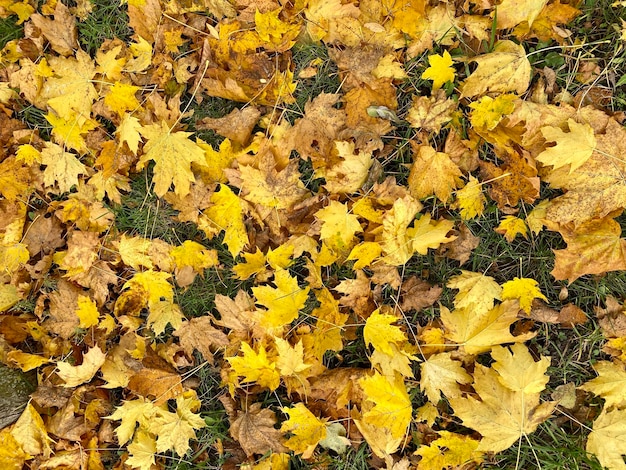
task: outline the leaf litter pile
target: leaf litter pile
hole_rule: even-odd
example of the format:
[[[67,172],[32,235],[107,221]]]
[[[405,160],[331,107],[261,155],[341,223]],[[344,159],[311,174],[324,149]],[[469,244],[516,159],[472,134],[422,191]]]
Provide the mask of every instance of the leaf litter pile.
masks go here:
[[[610,469],[626,469],[626,318],[620,301],[608,297],[604,308],[584,313],[572,305],[553,311],[532,272],[502,281],[466,266],[481,240],[471,232],[490,206],[500,215],[494,234],[513,245],[552,232],[560,242],[551,272],[554,288],[626,268],[626,243],[617,220],[626,206],[626,133],[623,114],[604,109],[593,84],[598,72],[588,67],[577,74],[583,93],[573,96],[557,83],[554,69],[531,66],[530,47],[539,43],[573,47],[578,43],[566,26],[580,14],[576,4],[544,0],[465,1],[349,0],[248,1],[242,0],[128,0],[130,39],[107,39],[91,54],[82,49],[77,30],[94,5],[84,0],[74,4],[6,0],[0,5],[4,16],[17,15],[25,37],[8,42],[1,52],[0,285],[0,357],[7,366],[36,372],[38,388],[16,422],[0,431],[0,465],[4,469],[161,468],[186,459],[199,468],[217,458],[225,468],[286,469],[294,455],[324,468],[324,455],[339,455],[366,442],[372,467],[402,469],[473,468],[526,438],[544,422],[564,415],[587,426],[586,450]],[[573,327],[597,313],[605,339],[603,359],[593,365],[598,377],[583,384],[548,384],[550,359],[529,346],[544,321]],[[198,237],[179,241],[151,236],[149,226],[123,232],[115,225],[134,183],[147,178],[148,190],[177,222],[197,227]],[[221,375],[219,394],[229,434],[202,447],[196,439],[208,423],[194,374],[207,367]],[[184,311],[175,300],[192,285],[213,272],[234,282],[234,290],[216,294],[211,311]],[[298,95],[331,62],[339,86],[311,94],[299,109]],[[193,111],[219,99],[237,104],[217,118],[194,119]],[[328,56],[294,66],[294,50],[315,46]],[[453,263],[453,274],[436,284],[428,281],[432,263]],[[43,126],[32,126],[20,119],[25,109],[40,110]],[[200,131],[217,139],[203,142]]]

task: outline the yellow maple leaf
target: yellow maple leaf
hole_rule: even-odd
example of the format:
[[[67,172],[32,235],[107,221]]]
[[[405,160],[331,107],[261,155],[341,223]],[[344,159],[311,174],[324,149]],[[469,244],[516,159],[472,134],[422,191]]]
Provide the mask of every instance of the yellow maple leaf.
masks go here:
[[[202,173],[206,176],[206,180],[211,183],[217,182],[221,183],[225,183],[227,180],[224,174],[224,169],[229,168],[231,164],[237,157],[238,152],[234,149],[230,139],[226,138],[222,142],[219,147],[219,151],[215,151],[211,145],[199,139],[196,140],[197,145],[204,150],[205,153],[206,167],[202,169]]]
[[[13,438],[21,447],[24,452],[33,456],[42,455],[46,458],[49,458],[51,451],[50,445],[53,441],[49,436],[42,418],[32,404],[28,403],[26,407],[11,429],[10,433]]]
[[[575,230],[567,228],[560,231],[567,245],[567,249],[555,250],[555,265],[551,274],[558,280],[568,279],[570,283],[584,274],[600,274],[610,271],[626,269],[626,239],[621,238],[621,227],[614,219],[610,218],[591,221],[582,225]]]
[[[492,52],[471,59],[478,64],[477,69],[466,79],[461,88],[463,97],[471,97],[488,93],[500,93],[515,92],[519,95],[525,92],[529,85],[531,76],[531,65],[527,57],[523,46],[508,40],[503,40],[496,43]]]
[[[313,310],[312,315],[317,319],[315,329],[312,335],[308,335],[303,338],[303,342],[307,351],[311,351],[314,358],[321,362],[326,351],[340,351],[343,347],[343,340],[342,333],[343,327],[348,319],[348,315],[340,312],[339,305],[327,288],[322,288],[316,292],[316,298],[320,304],[317,308]]]
[[[0,245],[0,271],[8,274],[12,274],[16,271],[30,259],[30,256],[27,247],[21,243],[14,243],[12,244],[4,244]]]
[[[392,208],[384,213],[382,221],[383,226],[382,241],[381,245],[383,250],[385,262],[392,265],[401,265],[406,263],[414,254],[407,232],[409,226],[413,221],[417,213],[422,205],[412,197],[408,195],[400,199],[394,201]]]
[[[219,191],[214,192],[211,196],[211,201],[213,205],[206,210],[204,214],[206,215],[211,226],[206,228],[205,231],[209,229],[211,234],[216,227],[218,233],[223,230],[225,231],[224,241],[233,257],[236,257],[249,242],[247,233],[243,219],[243,210],[242,203],[237,195],[235,195],[229,187],[225,185],[219,185]]]
[[[36,148],[29,144],[24,144],[19,146],[16,155],[16,160],[24,163],[29,166],[36,162],[41,162],[41,153]]]
[[[605,408],[601,414],[594,420],[592,432],[588,435],[586,450],[597,457],[602,467],[610,469],[623,469],[625,465],[623,455],[626,448],[626,410],[622,409],[615,409],[609,411]]]
[[[188,132],[173,132],[166,122],[162,121],[158,124],[152,124],[141,127],[140,132],[143,137],[147,139],[144,145],[144,151],[137,164],[137,169],[142,170],[151,159],[155,162],[153,182],[155,194],[161,197],[167,192],[173,182],[175,195],[184,196],[189,193],[190,183],[196,181],[191,169],[191,164],[195,163],[200,166],[205,166],[206,162],[203,149],[187,138],[192,134]]]
[[[276,363],[282,377],[295,376],[311,367],[311,364],[304,364],[304,348],[301,339],[295,346],[291,346],[288,341],[278,337],[273,337],[278,355]]]
[[[504,217],[500,223],[495,229],[496,232],[504,235],[505,239],[510,243],[514,240],[517,235],[521,235],[527,238],[528,229],[523,219],[510,215]]]
[[[238,263],[233,267],[233,271],[237,276],[238,279],[243,280],[250,278],[251,276],[261,274],[266,272],[266,257],[258,247],[254,253],[243,253],[243,258],[245,259],[245,263]]]
[[[288,415],[289,419],[283,422],[280,431],[289,433],[293,435],[285,442],[285,446],[292,450],[297,454],[301,454],[305,458],[311,457],[319,442],[327,437],[327,418],[322,419],[318,418],[310,411],[306,407],[303,403],[296,403],[292,408],[282,408],[282,411]]]
[[[442,394],[449,398],[460,397],[461,393],[460,384],[467,384],[472,382],[472,378],[463,368],[461,362],[452,359],[450,353],[440,353],[431,356],[425,361],[420,364],[420,389],[425,392],[430,402],[436,405],[442,397]]]
[[[294,24],[283,21],[278,17],[283,9],[279,8],[278,9],[262,13],[257,9],[255,15],[255,29],[260,39],[268,44],[263,45],[266,47],[271,46],[269,49],[281,52],[288,50],[295,44],[296,37],[300,34],[301,24]]]
[[[297,164],[294,160],[281,170],[277,171],[273,159],[266,159],[260,169],[247,165],[240,166],[239,170],[241,174],[243,198],[251,202],[270,208],[281,209],[289,209],[308,195],[308,191],[301,180]]]
[[[605,399],[605,409],[615,406],[620,407],[626,402],[626,371],[623,365],[619,363],[614,363],[607,361],[600,361],[592,366],[598,375],[598,377],[588,381],[578,388],[595,394]]]
[[[370,265],[374,259],[378,258],[382,251],[382,248],[379,243],[373,242],[363,242],[353,248],[350,252],[347,259],[348,261],[352,260],[356,260],[353,266],[354,270],[362,269]]]
[[[543,221],[546,217],[546,212],[551,200],[545,199],[535,206],[531,212],[527,216],[525,220],[526,224],[531,231],[536,235],[540,233],[544,226],[544,222]]]
[[[176,330],[181,326],[185,317],[180,307],[170,299],[166,299],[150,303],[148,316],[146,320],[147,325],[153,330],[156,335],[159,335],[164,332],[168,322]]]
[[[292,242],[288,242],[281,245],[273,250],[269,249],[266,256],[268,264],[275,270],[284,269],[288,268],[292,264],[295,248],[294,244]]]
[[[18,295],[17,288],[10,284],[6,284],[2,283],[4,284],[0,284],[0,312],[3,312],[14,306],[20,299],[20,295]]]
[[[567,120],[569,132],[564,132],[561,128],[552,126],[545,126],[541,128],[541,132],[547,142],[556,142],[555,146],[547,148],[536,157],[536,160],[546,165],[552,165],[554,169],[569,165],[569,173],[573,172],[587,161],[593,153],[597,143],[593,128],[588,124],[582,124],[578,123],[572,119]]]
[[[482,184],[474,177],[470,175],[467,184],[462,189],[455,191],[456,199],[452,208],[459,209],[462,220],[469,220],[481,215],[483,213],[486,200],[482,190]]]
[[[70,121],[73,116],[80,116],[84,118],[91,116],[92,104],[99,97],[92,81],[97,71],[88,53],[78,49],[75,58],[54,56],[49,58],[49,64],[55,74],[47,78],[41,92],[41,96],[60,118]]]
[[[27,353],[17,350],[9,351],[6,357],[9,363],[18,367],[25,372],[36,368],[42,365],[51,361],[39,355]]]
[[[128,48],[129,52],[132,54],[132,58],[127,61],[123,71],[134,73],[139,73],[144,71],[152,65],[152,45],[142,37],[138,37],[137,42],[131,43]]]
[[[413,251],[421,255],[426,255],[429,249],[437,249],[441,244],[450,242],[456,239],[456,236],[447,236],[448,232],[454,227],[454,222],[450,220],[442,219],[434,221],[431,220],[430,214],[424,214],[420,219],[415,222],[412,228],[407,229],[406,233]]]
[[[324,241],[328,247],[341,256],[347,255],[354,245],[356,241],[355,233],[363,231],[356,215],[350,213],[346,205],[333,200],[328,206],[317,211],[315,215],[322,223],[320,234],[320,239]]]
[[[173,287],[168,281],[172,276],[168,273],[160,272],[149,270],[148,271],[137,273],[128,281],[123,286],[123,290],[128,289],[132,290],[136,288],[141,292],[147,293],[147,301],[149,305],[155,304],[161,301],[161,299],[173,301]]]
[[[202,273],[206,268],[218,265],[217,252],[215,249],[208,249],[202,245],[191,240],[185,240],[182,245],[172,248],[170,254],[176,267],[179,269],[189,266],[197,273]]]
[[[434,194],[439,200],[445,203],[449,200],[453,190],[460,186],[462,182],[460,178],[461,172],[457,165],[451,160],[448,154],[442,152],[438,152],[429,145],[421,145],[411,167],[408,179],[408,185],[411,193],[415,198],[420,199],[430,196]]]
[[[516,0],[503,0],[497,9],[497,29],[507,29],[512,28],[523,22],[527,22],[531,26],[541,11],[547,4],[549,0],[526,0],[522,1]]]
[[[464,425],[477,431],[483,436],[476,450],[483,452],[499,452],[508,448],[522,437],[535,431],[537,427],[551,415],[557,403],[553,402],[540,403],[540,393],[526,393],[509,389],[500,382],[501,376],[493,369],[476,364],[474,374],[474,388],[481,400],[472,397],[462,398],[453,398],[449,400],[456,415],[462,420]]]
[[[276,362],[269,360],[266,349],[263,345],[259,345],[259,353],[255,352],[247,342],[243,341],[241,345],[242,356],[228,357],[225,359],[229,362],[233,372],[237,376],[243,377],[245,382],[255,382],[261,386],[266,387],[273,391],[280,385],[280,373],[278,372]]]
[[[519,98],[513,94],[503,94],[498,96],[494,99],[489,96],[483,96],[480,100],[473,102],[469,105],[473,110],[470,115],[470,121],[473,127],[479,132],[490,131],[494,129],[506,115],[510,114],[514,111],[515,107],[514,101]]]
[[[25,461],[33,457],[24,451],[11,433],[11,428],[6,427],[0,433],[0,463],[3,469],[10,470],[20,470],[24,468]]]
[[[77,302],[77,307],[76,313],[79,319],[80,323],[80,328],[88,328],[97,324],[98,324],[99,314],[96,304],[92,299],[87,296],[83,295],[79,295]]]
[[[529,278],[519,278],[515,277],[513,280],[505,282],[502,286],[501,296],[502,300],[513,299],[518,299],[521,307],[526,313],[530,313],[532,302],[533,299],[538,298],[547,301],[548,299],[541,293],[536,280]]]
[[[393,355],[390,344],[406,342],[409,339],[399,327],[391,324],[399,320],[396,316],[381,313],[380,309],[376,309],[367,319],[363,331],[363,337],[367,346],[371,345],[376,349],[388,355]]]
[[[411,366],[411,361],[416,361],[417,357],[405,351],[411,347],[406,343],[399,346],[394,343],[389,343],[390,354],[386,354],[380,350],[374,350],[369,359],[373,369],[380,371],[384,376],[394,376],[396,372],[405,377],[413,377],[414,375]]]
[[[45,147],[41,152],[41,163],[47,166],[43,173],[44,184],[48,187],[52,187],[56,184],[59,193],[69,192],[72,186],[78,185],[78,175],[87,173],[87,168],[78,159],[74,154],[65,151],[63,147],[50,142],[45,142]]]
[[[491,309],[494,304],[494,300],[501,298],[502,288],[492,277],[469,271],[461,270],[461,274],[453,277],[447,282],[447,287],[459,290],[454,300],[454,304],[457,309],[462,308],[470,307],[475,310],[482,311]]]
[[[421,470],[429,470],[453,468],[461,468],[466,464],[470,462],[479,463],[483,462],[482,452],[476,450],[480,442],[470,437],[446,431],[438,431],[437,433],[440,437],[431,442],[428,446],[422,444],[414,454],[421,456],[418,467]]]
[[[129,455],[128,459],[126,461],[127,465],[144,470],[150,470],[155,463],[156,445],[156,441],[154,435],[143,429],[138,429],[132,441],[127,448]]]
[[[126,111],[134,112],[140,109],[140,104],[135,95],[140,88],[136,86],[116,81],[109,89],[107,93],[104,97],[104,102],[108,108],[117,113],[120,117],[124,117]]]
[[[157,435],[156,448],[157,452],[164,452],[169,450],[173,450],[181,457],[185,456],[190,447],[189,440],[196,437],[195,430],[206,427],[206,423],[200,415],[195,413],[199,408],[201,404],[194,390],[189,390],[176,398],[176,407],[174,412],[167,411],[161,409],[156,417],[150,424],[150,431]]]
[[[420,78],[424,79],[433,80],[433,91],[437,90],[447,82],[454,82],[455,75],[455,71],[452,66],[453,62],[449,53],[446,49],[442,55],[437,54],[429,55],[428,60],[430,65],[423,73]]]
[[[119,139],[120,144],[121,146],[125,142],[130,150],[132,151],[136,156],[141,138],[140,133],[141,125],[138,119],[130,114],[126,113],[123,117],[115,132]]]
[[[118,45],[103,53],[103,46],[97,51],[95,60],[98,65],[96,69],[97,73],[103,74],[108,80],[120,80],[122,77],[122,71],[126,61],[125,57],[118,58],[118,56],[122,50],[122,46]]]
[[[453,313],[442,307],[441,320],[445,328],[445,337],[456,344],[469,354],[478,354],[487,351],[496,345],[508,343],[523,342],[535,336],[536,333],[530,332],[515,336],[510,333],[510,327],[516,321],[519,310],[519,302],[508,300],[486,311],[476,310],[471,308],[457,309]]]
[[[270,329],[279,328],[290,323],[297,318],[299,314],[299,310],[303,308],[308,297],[309,287],[301,288],[298,285],[297,279],[291,276],[287,270],[276,270],[274,282],[277,288],[269,286],[260,286],[251,288],[257,303],[267,308],[259,312],[261,326]]]
[[[408,111],[405,118],[411,125],[411,127],[423,129],[429,132],[439,133],[442,126],[450,121],[454,118],[454,112],[458,105],[454,100],[446,97],[445,91],[439,90],[438,92],[434,92],[430,97],[426,96],[414,96],[412,106]]]
[[[549,357],[541,356],[539,361],[535,361],[526,346],[520,343],[516,343],[508,347],[497,346],[492,349],[491,356],[495,361],[491,366],[499,375],[498,381],[510,390],[527,394],[533,394],[542,392],[550,379],[546,372],[551,362]]]
[[[112,415],[106,417],[106,419],[121,421],[120,425],[114,430],[120,445],[126,444],[133,436],[138,424],[140,429],[149,429],[151,423],[158,410],[156,406],[153,402],[142,397],[128,401],[124,401],[122,405],[117,407]]]
[[[118,250],[123,262],[127,265],[138,271],[143,267],[144,267],[150,270],[154,267],[152,260],[148,254],[152,244],[151,240],[141,237],[134,236],[129,238],[126,234],[122,234],[119,240]]]
[[[61,386],[71,388],[82,384],[91,380],[103,364],[107,355],[97,346],[95,346],[87,352],[83,354],[83,361],[81,365],[77,366],[73,366],[64,362],[57,362],[57,375],[66,382]]]
[[[325,178],[326,182],[324,186],[329,193],[350,193],[357,192],[366,181],[368,177],[370,168],[373,162],[371,152],[367,152],[360,150],[355,152],[355,144],[351,142],[339,141],[335,141],[335,146],[341,158],[341,161],[329,168],[321,167],[315,172],[316,177],[321,177]]]
[[[69,148],[76,150],[80,154],[85,154],[88,150],[84,136],[97,127],[98,123],[94,120],[77,115],[75,112],[71,111],[67,118],[60,117],[53,113],[48,113],[45,117],[48,122],[52,125],[52,134],[56,142]]]
[[[363,390],[365,399],[361,412],[361,419],[356,420],[358,426],[360,422],[388,430],[393,439],[398,439],[405,435],[407,429],[412,419],[412,405],[404,381],[401,376],[387,377],[375,372],[374,374],[359,380],[359,385]]]

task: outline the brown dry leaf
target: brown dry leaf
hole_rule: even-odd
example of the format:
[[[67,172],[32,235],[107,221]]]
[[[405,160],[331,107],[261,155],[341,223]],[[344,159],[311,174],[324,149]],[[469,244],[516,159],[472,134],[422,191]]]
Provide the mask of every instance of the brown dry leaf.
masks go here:
[[[609,271],[622,270],[626,269],[626,239],[621,238],[621,226],[611,218],[589,221],[575,229],[548,226],[559,231],[567,244],[567,249],[555,250],[555,265],[551,274],[558,280],[567,280],[571,283],[578,278],[586,274],[601,274]]]
[[[305,113],[303,118],[298,120],[286,137],[289,149],[293,148],[304,158],[310,158],[314,169],[328,165],[327,156],[331,155],[340,131],[345,128],[346,115],[345,111],[336,108],[335,104],[339,101],[340,95],[334,94],[321,93],[312,100],[306,103],[304,109]]]
[[[506,162],[498,166],[490,162],[480,161],[481,175],[481,180],[485,181],[490,180],[489,194],[494,201],[496,201],[500,208],[515,207],[519,204],[520,200],[532,204],[539,195],[540,184],[540,180],[537,174],[537,170],[534,162],[528,153],[524,152],[522,154],[506,152],[504,155],[497,155]]]
[[[438,300],[443,290],[441,286],[435,286],[421,279],[416,276],[412,276],[405,280],[402,285],[400,293],[400,309],[405,312],[413,309],[419,311],[432,305]]]
[[[24,237],[24,242],[28,248],[30,255],[34,256],[39,253],[46,254],[50,254],[65,244],[65,240],[61,237],[63,229],[59,219],[45,212],[40,212],[35,215],[34,221],[29,226]]]
[[[284,440],[281,431],[274,427],[277,421],[274,411],[267,408],[261,408],[262,403],[253,403],[246,411],[237,411],[234,419],[231,417],[230,435],[240,444],[246,454],[250,457],[256,454],[265,454],[269,452],[286,452],[287,448],[283,444]]]
[[[247,107],[242,110],[235,109],[225,116],[221,118],[214,119],[210,118],[204,118],[195,125],[198,130],[207,129],[211,129],[221,135],[242,146],[248,145],[251,134],[261,115],[259,109],[255,107]]]
[[[76,407],[77,400],[71,400],[62,408],[55,413],[48,421],[47,430],[59,438],[75,441],[80,441],[82,435],[91,430],[94,426],[87,423],[84,416],[77,414],[78,410]]]
[[[212,317],[208,316],[197,317],[183,323],[173,334],[179,338],[180,344],[190,358],[194,349],[199,351],[203,356],[205,360],[211,364],[213,363],[213,355],[211,349],[228,346],[229,342],[227,336],[220,330],[216,329],[213,325]]]
[[[533,299],[531,309],[529,315],[530,318],[536,321],[544,323],[559,323],[559,311],[552,308],[548,307],[546,303],[539,299]]]
[[[457,237],[452,241],[441,246],[437,251],[439,255],[459,261],[461,267],[463,265],[469,260],[473,250],[479,246],[480,238],[474,235],[466,224],[463,223],[456,229],[452,231],[452,234]]]
[[[532,306],[529,316],[533,320],[544,323],[560,324],[563,328],[572,328],[577,325],[586,323],[588,319],[587,315],[578,307],[570,303],[566,305],[559,311],[549,307],[545,303],[539,299],[533,299]]]
[[[377,263],[371,267],[372,272],[371,281],[374,285],[380,286],[387,285],[393,289],[398,289],[402,284],[402,279],[397,267],[380,263]]]
[[[395,89],[392,84],[390,79],[378,79],[368,84],[362,83],[358,86],[348,91],[344,96],[346,113],[347,117],[346,122],[347,126],[354,128],[364,128],[378,135],[384,135],[391,130],[391,125],[389,121],[369,116],[366,109],[371,106],[384,106],[393,111],[397,110],[397,103]]]
[[[38,308],[36,312],[41,311],[43,314],[44,303],[47,299],[49,302],[48,319],[44,321],[42,325],[49,331],[54,333],[67,340],[76,333],[79,325],[79,318],[75,313],[78,303],[78,297],[83,291],[72,284],[62,279],[58,282],[56,290],[44,296],[39,296]]]
[[[341,282],[333,288],[335,291],[344,294],[339,300],[340,305],[351,307],[356,314],[366,319],[375,308],[372,298],[372,293],[370,285],[370,280],[361,269],[356,272],[356,279],[352,280],[348,279]]]
[[[154,43],[155,39],[155,34],[162,19],[163,14],[160,0],[144,0],[144,1],[129,4],[128,11],[129,21],[129,25],[133,30],[137,38],[142,38],[150,43]]]
[[[606,308],[596,307],[595,312],[604,336],[607,338],[617,338],[626,337],[626,313],[623,306],[618,300],[611,296],[607,296],[605,303],[606,303]]]
[[[589,319],[583,310],[571,303],[569,303],[563,307],[559,313],[558,322],[564,327],[569,328],[573,328],[574,326],[584,324],[589,321]]]
[[[141,396],[152,399],[156,405],[164,403],[169,399],[178,397],[183,393],[182,378],[179,374],[166,370],[158,368],[144,368],[131,376],[127,386],[128,389]]]
[[[453,100],[446,98],[445,90],[439,90],[429,97],[423,96],[415,96],[411,107],[408,112],[406,119],[412,127],[422,129],[428,132],[439,133],[443,125],[452,120],[453,114],[457,107],[457,103]]]
[[[54,50],[65,57],[73,54],[74,50],[78,48],[77,33],[74,16],[71,15],[68,8],[62,2],[57,2],[54,12],[54,21],[39,14],[32,15],[31,19],[34,25],[39,28]]]

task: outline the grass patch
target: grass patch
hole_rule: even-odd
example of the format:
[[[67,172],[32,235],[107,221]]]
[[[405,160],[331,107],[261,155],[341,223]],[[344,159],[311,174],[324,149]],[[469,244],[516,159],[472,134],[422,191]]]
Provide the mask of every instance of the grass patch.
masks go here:
[[[79,41],[84,50],[93,55],[105,40],[118,38],[123,41],[128,41],[133,31],[128,24],[127,4],[121,4],[116,0],[99,0],[92,2],[93,9],[89,14],[85,20],[81,21],[77,23]]]
[[[7,43],[13,40],[18,39],[24,36],[24,29],[22,25],[18,25],[17,22],[18,19],[16,15],[13,15],[6,18],[0,18],[0,48],[4,48]]]

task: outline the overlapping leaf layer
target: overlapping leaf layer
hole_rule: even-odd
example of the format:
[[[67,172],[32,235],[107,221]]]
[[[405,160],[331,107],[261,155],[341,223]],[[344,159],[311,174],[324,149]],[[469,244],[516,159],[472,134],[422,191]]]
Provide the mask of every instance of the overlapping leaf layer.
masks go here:
[[[4,1],[0,7],[5,16],[17,14],[26,37],[9,42],[0,53],[0,140],[0,359],[12,367],[37,371],[38,389],[17,422],[0,432],[1,468],[163,468],[167,451],[201,465],[210,454],[197,451],[196,432],[206,426],[193,375],[201,366],[219,369],[230,433],[227,456],[220,440],[212,447],[229,466],[287,469],[291,453],[312,460],[329,451],[341,454],[365,441],[373,454],[372,467],[429,469],[460,468],[507,449],[549,419],[558,403],[544,395],[550,358],[531,354],[526,344],[537,332],[521,318],[575,324],[586,317],[573,309],[553,320],[534,309],[538,299],[548,300],[535,280],[526,276],[502,282],[464,267],[479,242],[466,223],[480,219],[488,203],[503,213],[496,231],[510,243],[548,231],[560,233],[567,247],[555,251],[553,279],[573,282],[582,276],[626,269],[626,244],[616,219],[626,207],[626,132],[619,114],[610,114],[589,100],[557,89],[553,70],[532,68],[527,46],[538,41],[575,45],[565,25],[579,14],[575,4],[544,0],[465,1],[351,0],[244,1],[236,0],[128,0],[130,40],[107,39],[92,55],[82,50],[76,28],[94,6],[83,0],[71,8],[60,2]],[[588,439],[588,448],[607,468],[623,468],[625,398],[623,391],[626,328],[606,326],[609,354],[617,359],[596,364],[598,376],[580,389],[607,399]],[[123,233],[116,222],[133,183],[143,178],[159,204],[170,208],[175,220],[198,228],[193,241],[153,237],[149,226]],[[323,60],[294,64],[293,50],[312,45],[324,49],[338,74],[338,89],[311,95],[296,118],[293,110],[301,89],[320,72]],[[179,294],[212,271],[241,282],[235,291],[218,293],[209,312],[186,312],[176,300]],[[405,276],[405,267],[432,254],[453,260],[460,269],[440,286],[429,284],[426,274]],[[238,103],[233,111],[217,118],[195,119],[192,112],[216,97]],[[45,128],[29,128],[18,116],[25,108],[37,109],[45,119]],[[617,302],[600,313],[618,326],[624,313]],[[364,353],[358,365],[341,362],[352,347]],[[450,302],[437,303],[443,290],[451,291]],[[199,130],[216,137],[215,143],[201,140]],[[407,96],[406,83],[419,83]]]

